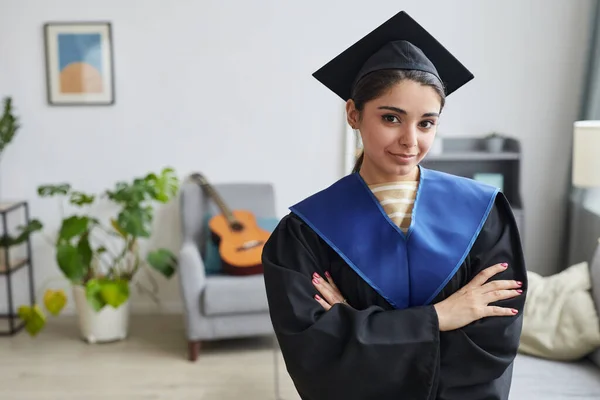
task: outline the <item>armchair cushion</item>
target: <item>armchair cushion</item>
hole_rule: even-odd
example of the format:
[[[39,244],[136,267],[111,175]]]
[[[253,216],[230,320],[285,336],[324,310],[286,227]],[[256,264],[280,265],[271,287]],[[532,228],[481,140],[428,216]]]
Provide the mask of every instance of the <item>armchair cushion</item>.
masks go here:
[[[213,275],[222,273],[222,264],[219,252],[218,247],[214,242],[211,234],[205,235],[205,248],[204,263],[206,275]],[[273,231],[279,222],[279,218],[269,217],[256,217],[257,225],[268,232],[273,232]],[[207,224],[214,215],[215,214],[208,214],[208,212],[203,222],[203,228],[204,232],[211,232]]]
[[[207,286],[203,293],[203,298],[201,302],[202,312],[206,316],[268,312],[268,306],[264,281],[264,276],[261,274],[257,275],[243,276],[230,276],[224,275],[212,276],[207,278]]]

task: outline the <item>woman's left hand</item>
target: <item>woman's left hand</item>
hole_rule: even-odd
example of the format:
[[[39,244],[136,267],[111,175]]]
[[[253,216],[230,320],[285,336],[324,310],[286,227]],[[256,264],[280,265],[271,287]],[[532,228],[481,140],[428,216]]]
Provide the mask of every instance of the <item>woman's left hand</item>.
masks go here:
[[[322,296],[315,295],[315,299],[325,310],[329,310],[334,304],[339,303],[348,304],[346,300],[342,295],[340,291],[334,282],[331,276],[327,271],[325,274],[327,279],[324,279],[315,272],[313,275],[313,284]]]

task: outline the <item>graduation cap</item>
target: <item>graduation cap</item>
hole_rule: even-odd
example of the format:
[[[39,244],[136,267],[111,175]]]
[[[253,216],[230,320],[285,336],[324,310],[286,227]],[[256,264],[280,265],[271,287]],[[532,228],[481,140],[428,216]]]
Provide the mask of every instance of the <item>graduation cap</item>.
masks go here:
[[[474,75],[431,35],[405,12],[401,11],[329,62],[313,74],[314,77],[346,101],[351,97],[352,89],[358,80],[371,72],[383,69],[414,69],[428,72],[437,76],[444,86],[447,96],[474,78]]]

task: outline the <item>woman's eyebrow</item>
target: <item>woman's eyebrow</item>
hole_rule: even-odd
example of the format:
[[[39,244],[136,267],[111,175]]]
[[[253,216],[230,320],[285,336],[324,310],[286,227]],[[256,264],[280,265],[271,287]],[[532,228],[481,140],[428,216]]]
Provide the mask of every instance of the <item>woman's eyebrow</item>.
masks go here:
[[[381,106],[377,108],[379,109],[383,109],[392,111],[396,112],[400,114],[407,115],[406,111],[400,108],[391,106]],[[430,112],[422,115],[422,117],[439,117],[439,113],[435,112]]]

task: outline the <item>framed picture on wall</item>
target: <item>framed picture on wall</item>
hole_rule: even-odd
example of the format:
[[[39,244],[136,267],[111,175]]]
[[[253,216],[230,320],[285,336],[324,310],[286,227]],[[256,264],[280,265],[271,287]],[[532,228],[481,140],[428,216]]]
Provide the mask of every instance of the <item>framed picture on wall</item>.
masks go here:
[[[115,103],[114,80],[113,45],[111,24],[107,22],[52,22],[44,25],[44,34],[46,65],[47,93],[48,103],[52,105],[111,105]]]
[[[487,184],[496,187],[501,191],[505,190],[504,189],[504,178],[503,174],[497,173],[477,173],[473,175],[473,179]]]

